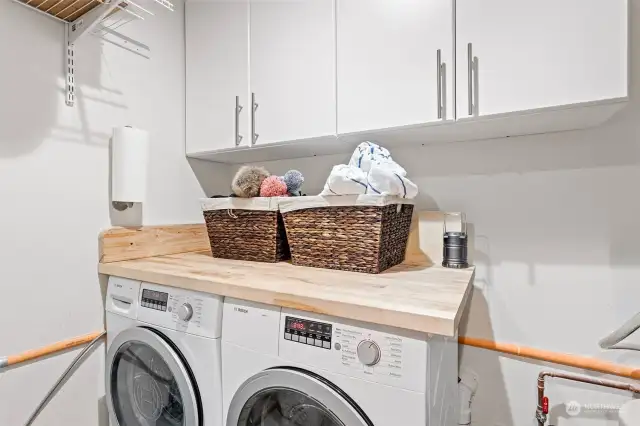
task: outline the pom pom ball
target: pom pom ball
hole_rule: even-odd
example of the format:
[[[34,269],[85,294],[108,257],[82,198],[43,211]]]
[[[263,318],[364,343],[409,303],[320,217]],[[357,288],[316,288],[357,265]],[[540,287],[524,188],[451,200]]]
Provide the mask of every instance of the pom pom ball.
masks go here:
[[[270,174],[264,167],[247,166],[243,166],[237,172],[232,182],[232,191],[236,196],[246,198],[256,197],[260,195],[260,189],[264,180],[270,176]]]
[[[300,171],[296,170],[290,170],[282,177],[287,187],[287,191],[292,194],[297,194],[299,193],[304,182],[304,177]]]
[[[260,192],[260,197],[267,197],[284,196],[288,194],[287,187],[284,181],[279,177],[275,176],[271,176],[263,180],[261,185]]]

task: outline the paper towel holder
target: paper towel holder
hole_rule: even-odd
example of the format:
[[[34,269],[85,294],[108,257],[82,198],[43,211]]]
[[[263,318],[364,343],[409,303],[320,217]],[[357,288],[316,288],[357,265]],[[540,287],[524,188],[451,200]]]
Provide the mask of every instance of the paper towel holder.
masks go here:
[[[114,168],[117,161],[116,157],[122,161],[122,149],[119,150],[120,156],[115,156],[116,149],[113,145],[116,139],[116,130],[114,127],[114,134],[112,139],[111,158],[111,206],[116,210],[120,212],[133,208],[134,204],[142,201],[140,194],[140,187],[136,188],[133,192],[129,191],[122,192],[122,184],[118,186],[121,190],[117,192],[114,188],[117,186],[114,182]],[[139,153],[133,153],[138,155],[135,157],[137,161],[134,165],[130,165],[123,167],[119,167],[120,171],[125,170],[129,172],[124,173],[124,179],[125,183],[129,178],[138,178],[137,173],[141,170],[146,170],[146,165],[141,159]],[[125,129],[135,129],[130,125],[122,127]],[[140,141],[136,141],[135,145],[140,145]],[[142,156],[146,158],[146,154]]]
[[[114,201],[113,200],[112,205],[114,209],[121,212],[133,207],[135,203],[131,202],[126,202]]]

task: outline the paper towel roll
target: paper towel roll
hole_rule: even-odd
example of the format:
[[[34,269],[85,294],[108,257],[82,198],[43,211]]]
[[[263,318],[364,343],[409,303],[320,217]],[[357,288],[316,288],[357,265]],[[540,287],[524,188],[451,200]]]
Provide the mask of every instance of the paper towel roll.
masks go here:
[[[149,152],[149,137],[146,131],[130,127],[113,128],[112,147],[112,202],[145,202],[147,179],[147,168]]]

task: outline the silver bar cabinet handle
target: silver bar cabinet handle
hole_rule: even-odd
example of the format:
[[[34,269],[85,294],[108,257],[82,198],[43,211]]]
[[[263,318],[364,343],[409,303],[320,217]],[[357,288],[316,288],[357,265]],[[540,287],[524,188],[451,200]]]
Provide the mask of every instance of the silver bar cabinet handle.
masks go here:
[[[259,106],[257,102],[256,103],[256,98],[255,93],[252,93],[252,116],[251,120],[252,134],[252,141],[251,145],[254,145],[257,141],[260,135],[256,133],[256,112]]]
[[[442,68],[441,53],[441,49],[438,49],[437,52],[437,115],[438,119],[442,119]]]
[[[447,114],[447,78],[446,63],[443,62],[441,66],[441,111],[442,111],[441,115],[443,120],[446,120]]]
[[[468,115],[472,116],[474,114],[473,95],[473,56],[472,43],[468,43]]]
[[[243,138],[243,137],[240,133],[239,126],[240,114],[243,108],[240,104],[240,97],[236,95],[235,106],[235,146],[239,146]]]

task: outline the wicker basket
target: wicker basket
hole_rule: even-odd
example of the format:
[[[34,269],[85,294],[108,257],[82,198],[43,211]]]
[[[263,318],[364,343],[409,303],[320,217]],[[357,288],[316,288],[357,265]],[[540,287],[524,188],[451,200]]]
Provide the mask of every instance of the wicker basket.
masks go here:
[[[264,262],[276,262],[289,259],[290,255],[289,247],[282,217],[278,210],[278,198],[253,198],[249,199],[233,198],[203,199],[202,205],[213,257]]]
[[[379,273],[404,261],[413,210],[410,200],[393,197],[363,195],[358,196],[306,197],[283,199],[280,203],[280,209],[283,215],[291,251],[293,264],[297,265],[369,273]]]

